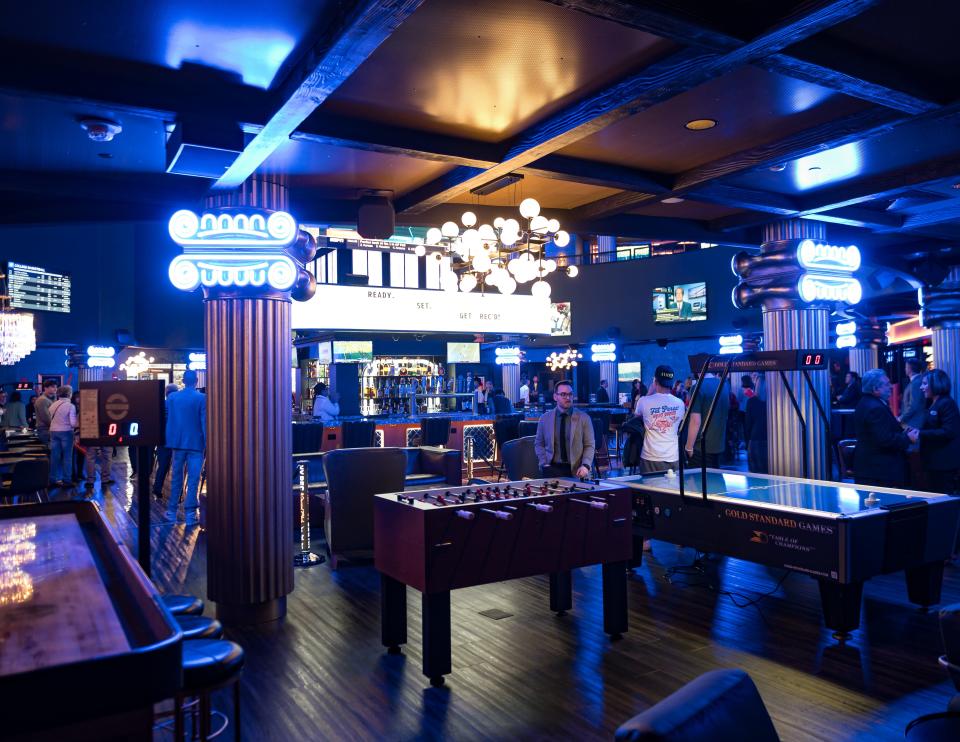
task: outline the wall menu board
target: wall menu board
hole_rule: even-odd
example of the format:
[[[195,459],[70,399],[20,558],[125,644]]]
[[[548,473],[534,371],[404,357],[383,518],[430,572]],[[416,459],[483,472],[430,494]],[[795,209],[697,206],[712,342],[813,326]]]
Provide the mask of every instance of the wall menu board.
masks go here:
[[[26,310],[70,313],[71,281],[70,276],[49,272],[42,268],[9,261],[7,265],[7,280],[12,307]]]

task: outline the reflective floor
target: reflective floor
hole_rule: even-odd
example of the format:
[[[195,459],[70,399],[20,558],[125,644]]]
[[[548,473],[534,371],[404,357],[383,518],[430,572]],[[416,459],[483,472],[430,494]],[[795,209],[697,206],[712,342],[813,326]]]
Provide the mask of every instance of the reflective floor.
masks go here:
[[[817,585],[809,578],[730,559],[707,560],[690,569],[695,553],[657,541],[629,584],[630,631],[614,644],[602,632],[599,567],[578,570],[574,577],[574,610],[561,619],[549,612],[547,579],[538,577],[453,592],[453,672],[444,688],[430,688],[420,670],[420,612],[416,592],[408,595],[410,642],[399,657],[385,654],[379,640],[379,580],[370,564],[348,565],[333,573],[326,564],[298,571],[285,620],[227,632],[244,647],[248,657],[242,685],[242,725],[244,740],[378,739],[609,739],[618,725],[702,673],[720,667],[741,667],[754,678],[783,740],[896,740],[913,717],[944,709],[954,690],[936,661],[941,649],[936,612],[922,613],[908,602],[901,573],[872,580],[866,584],[861,628],[846,645],[838,645],[822,625]],[[153,577],[162,591],[204,594],[205,538],[199,527],[164,521],[165,504],[152,501]],[[116,484],[103,493],[98,483],[91,495],[132,544],[136,504],[134,482],[115,471]],[[960,568],[945,568],[944,603],[960,601]],[[491,608],[510,615],[497,621],[480,614]],[[315,550],[322,552],[322,529],[315,529]],[[229,712],[229,696],[224,694],[215,705]]]

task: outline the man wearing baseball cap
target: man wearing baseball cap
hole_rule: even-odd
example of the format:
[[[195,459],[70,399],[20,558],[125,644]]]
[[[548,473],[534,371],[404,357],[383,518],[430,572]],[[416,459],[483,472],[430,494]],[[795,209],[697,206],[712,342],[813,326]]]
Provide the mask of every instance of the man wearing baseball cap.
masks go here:
[[[674,380],[674,372],[670,366],[660,365],[655,370],[651,393],[645,396],[637,398],[635,414],[642,417],[645,431],[641,458],[642,472],[665,471],[669,469],[676,471],[679,467],[679,454],[678,431],[683,419],[685,407],[683,402],[671,393]]]

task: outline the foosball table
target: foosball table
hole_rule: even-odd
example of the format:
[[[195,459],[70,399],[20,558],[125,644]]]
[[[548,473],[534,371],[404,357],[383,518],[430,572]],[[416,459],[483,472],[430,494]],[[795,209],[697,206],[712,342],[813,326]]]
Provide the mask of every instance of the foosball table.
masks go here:
[[[407,639],[406,612],[406,586],[422,592],[423,672],[433,685],[443,685],[443,676],[451,672],[450,590],[543,574],[550,577],[550,609],[561,615],[573,607],[571,569],[601,563],[602,569],[604,631],[615,639],[627,630],[626,573],[632,550],[631,491],[618,484],[561,479],[536,479],[376,495],[374,505],[375,565],[381,574],[382,643],[394,654]]]

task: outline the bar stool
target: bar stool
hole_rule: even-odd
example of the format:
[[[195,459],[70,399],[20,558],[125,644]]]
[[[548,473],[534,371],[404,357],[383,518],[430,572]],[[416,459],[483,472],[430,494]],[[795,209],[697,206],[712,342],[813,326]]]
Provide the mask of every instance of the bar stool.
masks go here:
[[[223,635],[223,626],[219,621],[213,618],[199,615],[175,615],[175,619],[180,627],[184,640],[205,639],[221,639]]]
[[[185,594],[161,595],[161,600],[171,613],[175,615],[198,615],[202,614],[204,608],[204,604],[202,600],[194,596]]]
[[[244,662],[244,651],[239,645],[231,641],[212,639],[197,639],[183,642],[183,691],[175,697],[175,722],[174,733],[176,741],[182,740],[184,732],[184,700],[195,696],[198,700],[200,740],[208,740],[221,734],[229,723],[225,717],[223,726],[211,735],[210,724],[211,718],[210,697],[213,692],[229,685],[233,685],[235,741],[239,742],[241,737],[240,720],[240,688],[239,681]]]

